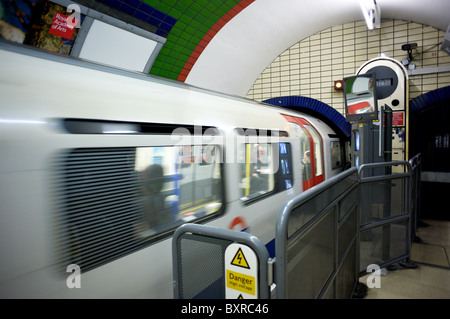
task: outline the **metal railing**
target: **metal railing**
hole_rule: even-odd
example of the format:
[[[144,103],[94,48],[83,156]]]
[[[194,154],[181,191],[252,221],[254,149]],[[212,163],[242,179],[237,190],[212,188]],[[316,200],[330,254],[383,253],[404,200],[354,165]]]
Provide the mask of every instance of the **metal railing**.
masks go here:
[[[274,282],[276,286],[274,297],[278,299],[297,298],[351,298],[359,279],[360,274],[374,264],[381,268],[392,263],[409,259],[411,244],[415,232],[417,217],[420,205],[420,168],[421,158],[420,154],[407,161],[365,164],[358,168],[353,167],[301,194],[283,205],[276,223]],[[266,249],[258,239],[250,234],[212,228],[205,226],[188,224],[179,228],[174,236],[173,249],[177,254],[174,258],[175,298],[215,297],[223,299],[226,282],[224,271],[223,250],[233,242],[246,244],[256,252],[261,266],[258,270],[261,290],[258,294],[258,298],[271,298],[269,289],[272,260],[270,260]],[[197,253],[205,257],[206,251],[217,251],[206,259],[214,264],[198,266]],[[206,268],[221,270],[210,278],[204,274]],[[190,288],[191,282],[196,283],[195,276],[201,276],[202,286]],[[404,166],[400,173],[392,173],[392,166]],[[218,245],[220,249],[210,248]]]
[[[403,161],[365,164],[358,169],[358,174],[360,193],[360,272],[366,271],[367,266],[375,264],[380,268],[409,258],[411,245],[411,204],[412,168],[409,162]],[[402,166],[401,173],[390,173],[393,166]]]
[[[357,282],[358,254],[357,244],[358,228],[358,178],[356,168],[352,168],[335,177],[322,183],[285,204],[278,217],[276,233],[276,269],[275,273],[276,293],[277,298],[350,298]]]
[[[411,241],[413,241],[416,236],[416,232],[418,224],[418,221],[420,217],[421,201],[420,202],[421,196],[421,171],[422,157],[420,153],[409,160],[409,162],[412,168],[412,182],[411,205],[411,228],[412,226],[411,233]]]
[[[256,258],[255,265],[245,267],[252,268],[253,278],[253,282],[249,284],[248,273],[232,272],[238,277],[245,278],[243,285],[236,287],[236,293],[250,291],[257,299],[269,299],[270,289],[268,282],[269,255],[266,248],[258,238],[248,233],[194,224],[184,224],[178,228],[173,237],[172,247],[174,289],[174,299],[225,299],[228,283],[226,269],[230,261],[225,258],[227,248],[234,244],[239,244],[248,248],[254,253]],[[246,258],[242,255],[237,258]]]

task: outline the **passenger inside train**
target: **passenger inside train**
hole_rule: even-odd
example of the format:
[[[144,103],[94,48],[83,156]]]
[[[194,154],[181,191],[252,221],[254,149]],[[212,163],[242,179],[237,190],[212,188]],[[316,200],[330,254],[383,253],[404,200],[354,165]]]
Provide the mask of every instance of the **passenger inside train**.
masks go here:
[[[246,154],[242,160],[243,162],[241,165],[241,176],[242,178],[241,183],[242,199],[244,200],[252,199],[264,194],[270,192],[274,189],[274,172],[272,160],[272,148],[271,144],[242,144],[241,154]]]
[[[302,160],[303,174],[303,180],[306,181],[310,179],[311,179],[311,165],[310,152],[309,150],[305,152]]]
[[[169,223],[171,220],[171,213],[165,204],[165,197],[161,193],[162,188],[165,180],[162,166],[158,164],[152,164],[142,173],[142,177],[144,200],[144,207],[145,219],[149,227],[155,227]]]

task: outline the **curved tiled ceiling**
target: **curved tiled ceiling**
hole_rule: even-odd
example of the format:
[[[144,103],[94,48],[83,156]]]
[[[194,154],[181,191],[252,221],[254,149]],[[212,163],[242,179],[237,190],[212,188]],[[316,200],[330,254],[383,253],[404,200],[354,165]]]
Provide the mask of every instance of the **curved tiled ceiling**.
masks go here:
[[[164,29],[158,34],[165,36],[164,31],[168,31],[167,40],[165,44],[154,63],[150,73],[172,79],[184,81],[198,58],[210,41],[225,24],[255,0],[199,0],[195,1],[187,0],[142,0],[143,3],[155,9],[149,17],[142,16],[146,21]],[[134,3],[138,13],[143,12],[142,8],[144,7],[139,0],[127,1],[127,7]],[[123,10],[125,5],[121,4],[118,9]],[[147,11],[152,10],[147,7]],[[132,14],[136,17],[136,13]]]
[[[219,32],[221,28],[235,16],[249,5],[253,0],[199,1],[180,0],[176,1],[165,0],[160,2],[174,3],[172,8],[162,7],[155,3],[156,8],[160,8],[178,19],[167,39],[167,41],[157,58],[150,73],[170,78],[185,81],[191,69],[200,55],[214,36]],[[158,2],[148,0],[148,2]]]
[[[166,38],[166,42],[155,61],[150,73],[156,75],[175,80],[184,81],[198,58],[210,41],[220,30],[223,26],[255,0],[148,0],[99,0],[100,2],[126,13],[155,27],[153,33]]]
[[[357,0],[345,0],[338,2],[331,0],[310,1],[296,0],[155,0],[99,0],[103,3],[127,13],[155,27],[155,33],[166,38],[166,42],[157,57],[150,72],[152,74],[227,93],[244,96],[253,83],[268,64],[292,44],[325,28],[363,19]],[[409,0],[376,0],[381,8],[381,18],[409,20],[434,26],[444,30],[450,21],[450,1],[446,0],[413,1]]]

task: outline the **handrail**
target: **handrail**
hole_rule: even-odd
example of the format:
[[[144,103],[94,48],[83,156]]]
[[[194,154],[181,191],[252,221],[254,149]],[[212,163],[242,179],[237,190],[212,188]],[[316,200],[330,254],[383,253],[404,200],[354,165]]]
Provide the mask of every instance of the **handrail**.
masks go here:
[[[341,229],[350,229],[342,224],[347,222],[345,218],[339,219],[342,200],[347,199],[353,190],[357,191],[358,202],[354,204],[358,211],[356,237],[359,245],[359,232],[365,231],[401,222],[407,219],[406,232],[406,237],[409,238],[411,233],[411,182],[417,167],[420,163],[420,154],[409,161],[398,161],[364,164],[358,168],[354,167],[302,193],[283,205],[277,220],[276,237],[276,253],[275,281],[277,285],[277,298],[287,298],[296,295],[297,291],[291,281],[294,277],[289,276],[301,276],[293,271],[294,267],[300,270],[302,266],[290,255],[298,249],[302,248],[302,254],[311,254],[311,252],[297,245],[306,245],[303,236],[311,236],[319,226],[327,218],[329,224],[329,214],[338,214],[336,220],[338,224],[333,236],[337,236],[335,242],[339,242]],[[388,181],[392,179],[404,179],[407,184],[404,195],[407,202],[405,208],[406,214],[394,215],[382,220],[371,221],[370,225],[361,225],[360,206],[359,200],[362,184],[381,181]],[[330,290],[330,283],[337,279],[338,273],[332,272],[318,294],[317,298],[327,297]],[[380,168],[388,168],[395,166],[403,166],[401,173],[391,173],[389,169],[372,172],[374,176],[367,176],[366,170]],[[409,257],[410,243],[406,242],[406,248],[407,254],[396,256],[390,260],[403,260]],[[341,258],[347,258],[346,253],[335,260],[335,270],[341,266]],[[309,288],[319,289],[320,285],[316,283],[310,287],[297,287],[305,290],[307,296]],[[344,251],[348,250],[354,242],[354,237],[346,243]],[[357,254],[358,272],[360,271],[359,258],[359,251]],[[382,184],[394,186],[398,183]],[[318,238],[322,238],[321,233],[317,233]],[[329,247],[337,252],[336,247]],[[350,280],[345,285],[351,285]],[[351,210],[347,210],[346,217]],[[314,295],[318,290],[314,290]]]
[[[413,168],[414,168],[421,164],[422,160],[422,155],[423,154],[419,153],[417,154],[409,160],[409,162]]]
[[[228,245],[232,243],[236,243],[245,245],[254,251],[258,259],[258,275],[259,289],[258,298],[267,300],[270,296],[270,287],[268,281],[268,268],[269,254],[263,243],[256,237],[250,233],[240,232],[203,225],[187,223],[182,225],[175,231],[172,242],[172,256],[174,299],[184,298],[181,293],[183,284],[182,281],[183,276],[181,273],[182,269],[180,259],[181,258],[178,254],[179,249],[181,250],[180,240],[186,235],[195,235],[199,242],[211,244],[211,238],[216,239],[215,242],[220,241],[222,245]],[[190,265],[191,272],[200,270],[206,271],[202,267],[198,268],[198,261],[194,260]],[[224,282],[225,270],[222,269],[223,284]],[[203,246],[199,246],[195,248],[198,249]],[[224,294],[223,290],[221,293]]]
[[[363,169],[370,168],[374,168],[390,166],[390,167],[395,166],[404,165],[409,168],[409,172],[410,171],[412,170],[412,166],[410,162],[406,161],[393,161],[391,162],[374,163],[362,164],[358,169],[358,175],[361,176],[361,173]]]
[[[277,287],[277,298],[284,298],[289,297],[287,289],[292,284],[288,279],[288,273],[292,270],[288,270],[289,257],[288,252],[296,243],[297,239],[309,232],[310,227],[315,227],[323,222],[324,218],[328,218],[332,214],[336,214],[340,217],[340,207],[339,203],[349,196],[352,191],[357,192],[358,179],[356,166],[351,168],[341,173],[302,193],[283,205],[277,220],[276,237],[275,243],[276,247],[276,255],[275,280]],[[332,262],[334,271],[328,277],[326,281],[319,291],[314,291],[319,294],[318,298],[322,298],[326,294],[329,289],[333,290],[331,283],[338,275],[337,269],[342,265],[343,261],[350,252],[350,245],[355,244],[357,233],[355,228],[352,238],[343,239],[345,244],[344,249],[334,256]],[[345,209],[342,210],[342,216],[348,217],[353,211],[353,218],[357,218],[356,205],[342,205]],[[334,238],[332,242],[337,246],[329,248],[337,252],[338,236],[338,231],[332,233]],[[295,218],[300,215],[305,216],[305,220],[299,221],[295,221],[289,220],[291,216]],[[350,218],[344,218],[340,221],[338,217],[335,220],[338,224],[353,220]],[[317,201],[312,207],[303,207],[304,203],[308,205],[308,201]],[[353,179],[350,183],[339,184],[353,175]],[[293,212],[298,209],[302,210],[299,215]],[[324,195],[325,201],[321,201],[321,195]],[[356,201],[357,196],[353,197]],[[358,223],[354,222],[355,227]],[[309,289],[304,286],[303,289]]]
[[[320,194],[339,182],[344,179],[356,172],[356,166],[349,169],[319,184],[311,188],[290,200],[282,207],[281,211],[278,216],[277,221],[277,226],[276,233],[280,232],[287,231],[287,227],[288,223],[285,219],[289,217],[289,212],[301,205],[305,202]],[[286,225],[286,228],[282,227]]]
[[[303,192],[286,203],[283,207],[278,217],[277,225],[281,223],[283,212],[290,211],[292,207],[301,205],[304,202],[321,193],[340,181],[353,174],[357,170],[356,167],[353,167],[327,180]]]

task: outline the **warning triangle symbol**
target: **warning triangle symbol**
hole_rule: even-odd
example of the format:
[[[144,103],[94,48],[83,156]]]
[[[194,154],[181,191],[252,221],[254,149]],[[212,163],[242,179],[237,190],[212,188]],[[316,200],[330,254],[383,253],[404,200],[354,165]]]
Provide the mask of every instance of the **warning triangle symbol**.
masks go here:
[[[244,299],[242,295],[243,294],[240,294],[237,299]]]
[[[246,259],[241,249],[242,248],[239,248],[232,261],[231,264],[237,266],[242,267],[247,269],[251,269],[250,268]]]

